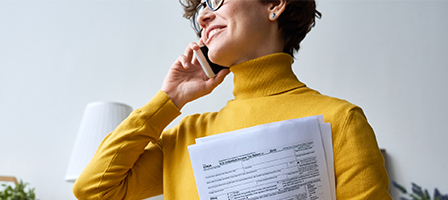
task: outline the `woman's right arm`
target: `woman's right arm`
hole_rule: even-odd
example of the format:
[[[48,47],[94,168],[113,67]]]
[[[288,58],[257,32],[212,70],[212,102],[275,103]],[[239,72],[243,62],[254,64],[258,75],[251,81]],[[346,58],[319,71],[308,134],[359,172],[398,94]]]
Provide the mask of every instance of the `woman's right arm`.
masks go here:
[[[159,91],[151,101],[141,108],[134,111],[111,133],[103,140],[93,158],[76,181],[73,190],[75,196],[79,199],[139,199],[139,197],[145,197],[158,195],[162,193],[162,162],[163,156],[161,148],[157,141],[163,129],[175,118],[181,113],[172,103],[164,92]]]
[[[192,42],[185,51],[184,55],[181,55],[171,67],[165,79],[161,90],[143,107],[134,111],[111,133],[103,140],[93,158],[76,181],[73,189],[75,196],[79,199],[139,199],[162,194],[162,178],[163,146],[157,141],[165,127],[180,114],[180,109],[188,102],[210,93],[216,86],[220,84],[228,73],[227,69],[221,71],[214,79],[209,79],[202,70],[198,63],[193,57],[193,50],[200,47]]]

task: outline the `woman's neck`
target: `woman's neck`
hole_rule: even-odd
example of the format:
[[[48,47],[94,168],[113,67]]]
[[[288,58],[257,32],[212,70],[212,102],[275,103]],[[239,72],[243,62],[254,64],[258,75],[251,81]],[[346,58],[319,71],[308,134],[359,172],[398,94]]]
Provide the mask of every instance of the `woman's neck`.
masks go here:
[[[277,53],[250,60],[230,67],[230,71],[234,73],[234,89],[233,93],[235,97],[235,100],[254,98],[282,93],[299,87],[306,86],[300,82],[294,74],[291,67],[293,59],[289,54],[283,53]]]

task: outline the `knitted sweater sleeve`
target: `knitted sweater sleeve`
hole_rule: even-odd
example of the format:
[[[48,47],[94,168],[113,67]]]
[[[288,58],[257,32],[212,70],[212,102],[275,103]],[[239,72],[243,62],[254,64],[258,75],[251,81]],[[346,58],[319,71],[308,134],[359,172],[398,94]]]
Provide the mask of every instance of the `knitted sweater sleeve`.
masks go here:
[[[334,142],[335,170],[337,186],[337,200],[343,200],[347,199],[354,200],[389,200],[391,198],[388,192],[388,176],[384,165],[384,161],[377,144],[373,130],[368,123],[361,109],[357,107],[349,111],[349,114],[341,128],[341,134],[335,138]]]
[[[83,200],[104,199],[141,199],[162,194],[162,182],[163,153],[160,145],[157,141],[165,127],[181,113],[164,92],[159,91],[148,103],[141,108],[134,111],[111,133],[103,140],[93,158],[76,181],[73,190],[76,197]]]

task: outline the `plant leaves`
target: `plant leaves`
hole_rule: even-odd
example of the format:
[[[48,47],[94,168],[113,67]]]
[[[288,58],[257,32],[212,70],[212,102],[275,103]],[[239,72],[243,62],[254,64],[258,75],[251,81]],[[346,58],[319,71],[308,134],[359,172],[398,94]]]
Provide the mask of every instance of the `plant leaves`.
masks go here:
[[[423,193],[422,188],[414,183],[410,183],[412,184],[412,189],[413,193],[418,195],[419,197],[423,197]]]
[[[425,192],[423,198],[425,200],[431,200],[431,198],[427,189],[425,189]]]
[[[15,184],[15,185],[14,189],[11,185],[2,184],[2,186],[7,187],[2,191],[0,191],[0,200],[35,200],[35,188],[28,189],[28,191],[25,190],[28,184],[29,183],[24,183],[21,179],[20,182]]]
[[[393,181],[392,183],[394,187],[395,187],[403,193],[406,194],[407,192],[407,191],[404,187],[397,183],[398,182]]]
[[[441,198],[442,196],[437,187],[436,189],[435,187],[434,192],[434,198]]]

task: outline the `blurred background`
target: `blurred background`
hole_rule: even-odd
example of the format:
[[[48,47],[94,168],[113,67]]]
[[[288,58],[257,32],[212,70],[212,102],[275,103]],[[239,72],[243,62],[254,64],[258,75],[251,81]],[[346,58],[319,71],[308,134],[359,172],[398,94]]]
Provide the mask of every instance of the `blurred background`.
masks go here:
[[[113,101],[129,105],[134,109],[141,107],[159,90],[168,69],[189,43],[197,40],[188,20],[182,17],[182,8],[177,0],[105,1],[70,0],[34,1],[8,1],[0,0],[0,175],[9,175],[22,179],[36,189],[37,197],[42,200],[75,199],[71,190],[73,184],[64,180],[65,174],[84,109],[88,103],[98,101]],[[376,133],[379,146],[387,151],[387,167],[390,179],[408,187],[414,182],[432,192],[437,187],[444,194],[448,193],[447,153],[448,107],[448,1],[341,1],[320,0],[316,3],[323,16],[305,39],[293,65],[294,70],[301,81],[324,94],[344,99],[362,107]],[[185,115],[218,110],[232,99],[233,82],[231,74],[211,95],[186,105],[181,116],[169,126],[176,124]],[[397,190],[391,186],[392,195],[396,200],[400,196]]]

